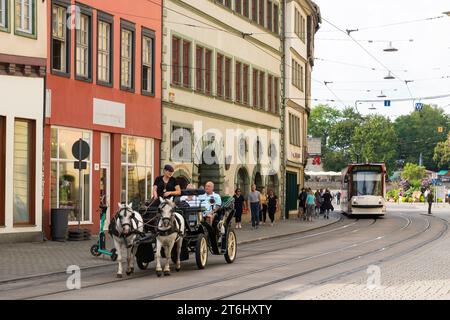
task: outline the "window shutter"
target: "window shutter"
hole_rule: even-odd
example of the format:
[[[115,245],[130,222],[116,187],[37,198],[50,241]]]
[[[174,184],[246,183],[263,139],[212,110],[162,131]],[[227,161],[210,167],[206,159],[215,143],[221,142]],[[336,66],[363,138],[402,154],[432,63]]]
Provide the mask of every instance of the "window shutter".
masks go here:
[[[179,67],[179,39],[178,39],[174,37],[172,41],[172,80],[174,84],[179,84],[180,82],[179,76],[180,72]]]

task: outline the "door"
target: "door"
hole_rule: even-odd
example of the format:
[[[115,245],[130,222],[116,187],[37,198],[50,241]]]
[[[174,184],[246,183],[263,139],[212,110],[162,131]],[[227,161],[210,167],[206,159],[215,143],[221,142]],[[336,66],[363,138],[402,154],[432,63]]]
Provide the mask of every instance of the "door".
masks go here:
[[[297,200],[298,194],[297,175],[298,174],[294,173],[287,172],[286,177],[286,215],[288,215],[289,211],[296,210],[297,210]]]
[[[101,134],[101,156],[100,179],[100,196],[101,200],[109,207],[106,214],[106,220],[104,230],[107,230],[109,225],[110,219],[111,206],[110,197],[110,134]]]

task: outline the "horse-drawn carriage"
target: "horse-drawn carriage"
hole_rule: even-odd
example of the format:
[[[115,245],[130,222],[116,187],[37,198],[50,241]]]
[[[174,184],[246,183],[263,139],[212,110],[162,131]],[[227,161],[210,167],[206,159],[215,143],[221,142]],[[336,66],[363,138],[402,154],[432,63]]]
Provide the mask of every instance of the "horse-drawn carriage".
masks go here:
[[[199,199],[194,203],[180,202],[179,199],[170,202],[174,204],[172,210],[180,215],[183,220],[184,229],[181,248],[180,260],[185,261],[189,259],[190,253],[194,254],[197,266],[200,270],[206,267],[209,252],[214,255],[223,255],[227,263],[233,263],[236,257],[237,249],[237,242],[236,235],[231,225],[231,221],[234,215],[234,198],[226,199],[217,213],[218,219],[214,221],[211,226],[204,218],[202,213],[205,209]],[[148,202],[138,210],[142,217],[144,224],[143,234],[139,234],[135,239],[134,244],[137,248],[135,255],[138,266],[141,270],[147,269],[149,263],[155,259],[156,247],[156,239],[160,233],[158,229],[158,224],[161,219],[161,206],[154,207]],[[182,195],[196,197],[200,195],[205,194],[205,190],[190,189],[182,191]],[[175,245],[170,254],[173,262],[177,263],[177,248]],[[162,250],[162,256],[165,257],[167,253]]]

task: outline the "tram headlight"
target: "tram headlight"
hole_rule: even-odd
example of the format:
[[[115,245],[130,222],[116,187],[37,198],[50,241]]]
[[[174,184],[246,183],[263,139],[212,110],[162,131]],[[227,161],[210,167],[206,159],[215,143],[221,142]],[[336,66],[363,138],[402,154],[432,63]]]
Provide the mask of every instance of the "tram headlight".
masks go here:
[[[383,198],[379,198],[379,203],[380,205],[383,204]]]
[[[357,205],[358,203],[356,199],[353,199],[352,203],[353,205]]]

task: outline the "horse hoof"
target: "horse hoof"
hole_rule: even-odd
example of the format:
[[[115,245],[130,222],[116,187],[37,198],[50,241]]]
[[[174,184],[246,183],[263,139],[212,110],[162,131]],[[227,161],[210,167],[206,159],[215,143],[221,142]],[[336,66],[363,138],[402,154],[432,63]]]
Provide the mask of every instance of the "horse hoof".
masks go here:
[[[176,272],[179,272],[181,269],[182,268],[176,268]]]
[[[124,276],[121,274],[117,274],[116,276],[117,278],[121,278]]]
[[[161,271],[157,271],[157,273],[156,271],[157,277],[161,277],[162,276],[162,272]]]
[[[164,274],[164,276],[170,276],[170,272],[169,271],[165,271]]]
[[[126,274],[128,276],[129,276],[134,272],[131,271],[127,271]]]

